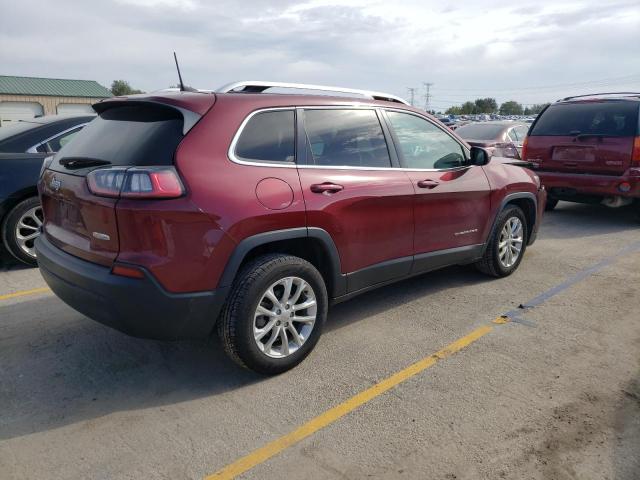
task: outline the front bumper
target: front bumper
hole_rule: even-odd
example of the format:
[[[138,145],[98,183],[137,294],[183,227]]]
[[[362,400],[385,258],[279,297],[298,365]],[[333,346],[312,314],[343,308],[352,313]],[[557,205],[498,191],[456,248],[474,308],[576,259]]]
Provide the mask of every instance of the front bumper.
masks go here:
[[[136,337],[167,340],[205,338],[210,336],[229,289],[223,288],[205,292],[173,294],[164,290],[147,271],[144,279],[133,279],[111,274],[110,268],[95,264],[75,257],[59,249],[48,241],[45,234],[36,239],[35,247],[39,266],[44,279],[55,294],[71,307],[95,321]]]
[[[540,178],[550,195],[556,197],[564,197],[574,195],[589,195],[606,197],[613,196],[640,198],[640,176],[632,175],[628,172],[621,176],[601,175],[538,171],[535,171]],[[627,183],[630,187],[629,191],[621,191],[619,187],[622,183]],[[557,192],[554,196],[554,191]]]

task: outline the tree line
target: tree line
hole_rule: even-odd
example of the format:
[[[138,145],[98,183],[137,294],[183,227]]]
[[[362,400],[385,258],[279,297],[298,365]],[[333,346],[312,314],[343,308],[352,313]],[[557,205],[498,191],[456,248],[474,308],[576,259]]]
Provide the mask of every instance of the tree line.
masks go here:
[[[446,110],[445,114],[454,115],[481,114],[487,114],[498,113],[501,115],[535,115],[541,112],[548,104],[542,104],[528,105],[525,107],[516,101],[511,100],[503,103],[498,107],[497,101],[493,98],[479,98],[474,101],[467,101],[459,106],[453,106]]]

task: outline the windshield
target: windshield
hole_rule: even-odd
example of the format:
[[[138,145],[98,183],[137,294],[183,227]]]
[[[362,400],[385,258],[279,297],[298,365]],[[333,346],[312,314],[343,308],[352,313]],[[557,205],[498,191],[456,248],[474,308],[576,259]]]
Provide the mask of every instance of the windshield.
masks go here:
[[[630,101],[595,101],[576,103],[562,103],[550,106],[540,117],[532,129],[531,136],[575,136],[580,134],[587,135],[622,136],[635,136],[638,129],[638,103]]]
[[[69,170],[64,167],[65,161],[83,159],[114,166],[171,165],[173,161],[173,156],[178,144],[182,139],[183,117],[178,111],[168,107],[149,105],[125,105],[106,110],[74,136],[73,142],[69,142],[57,155],[49,168],[53,170],[64,171]]]
[[[1,141],[18,134],[38,127],[43,125],[40,123],[26,122],[20,121],[12,124],[3,126],[0,129],[0,141]]]
[[[504,125],[487,123],[476,123],[459,127],[456,131],[458,135],[465,139],[490,140],[499,139],[506,127]]]

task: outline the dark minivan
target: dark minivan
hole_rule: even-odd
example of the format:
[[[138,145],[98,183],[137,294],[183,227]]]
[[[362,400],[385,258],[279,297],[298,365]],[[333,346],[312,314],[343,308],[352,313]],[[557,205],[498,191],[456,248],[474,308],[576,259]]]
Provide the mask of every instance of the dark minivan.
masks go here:
[[[523,159],[531,162],[547,189],[549,197],[546,209],[552,209],[561,200],[584,203],[600,203],[612,207],[618,207],[630,204],[640,199],[640,94],[607,94],[584,97],[570,97],[552,104],[541,113],[530,129],[523,151]]]

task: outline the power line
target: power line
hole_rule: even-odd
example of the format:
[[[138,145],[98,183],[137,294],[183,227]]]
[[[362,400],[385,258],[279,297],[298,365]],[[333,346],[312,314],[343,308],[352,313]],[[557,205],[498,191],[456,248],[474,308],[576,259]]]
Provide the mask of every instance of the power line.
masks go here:
[[[603,86],[619,84],[626,80],[635,83],[636,79],[640,81],[640,74],[633,74],[620,77],[613,77],[604,79],[570,83],[538,86],[532,86],[512,88],[482,89],[488,91],[502,92],[511,91],[549,89],[569,87],[574,87]],[[462,92],[469,91],[476,91],[479,89],[473,88],[474,89],[458,88],[443,88],[442,91],[458,91]]]

